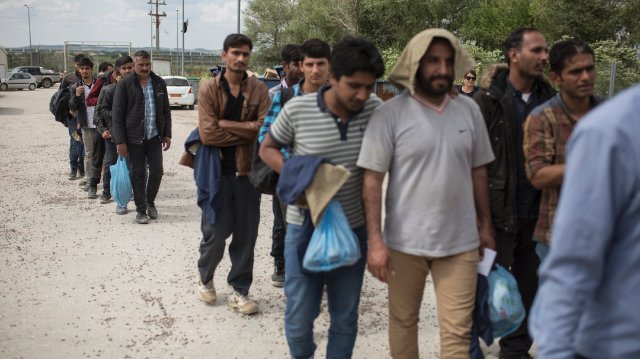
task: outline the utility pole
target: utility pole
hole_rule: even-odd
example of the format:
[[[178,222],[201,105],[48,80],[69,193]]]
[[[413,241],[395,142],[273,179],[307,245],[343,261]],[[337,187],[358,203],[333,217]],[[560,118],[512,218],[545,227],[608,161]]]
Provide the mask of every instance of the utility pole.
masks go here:
[[[154,0],[149,0],[148,4],[153,5],[155,5],[155,14],[150,11],[149,15],[156,18],[156,50],[159,54],[160,49],[159,48],[159,33],[160,21],[160,17],[165,17],[167,16],[165,12],[164,11],[161,15],[159,12],[159,6],[162,5],[167,5],[164,1],[160,4],[159,0],[152,1]]]
[[[179,38],[179,9],[176,9],[176,70],[177,68],[179,63]],[[177,74],[177,70],[175,71]]]
[[[30,9],[34,7],[30,6],[26,5],[28,4],[24,4],[28,11],[28,18],[29,38],[29,48],[30,62],[30,66],[32,66],[33,65],[32,50],[31,31],[30,20]]]
[[[238,0],[238,6],[237,23],[237,33],[240,34],[240,26],[241,4],[241,0]]]

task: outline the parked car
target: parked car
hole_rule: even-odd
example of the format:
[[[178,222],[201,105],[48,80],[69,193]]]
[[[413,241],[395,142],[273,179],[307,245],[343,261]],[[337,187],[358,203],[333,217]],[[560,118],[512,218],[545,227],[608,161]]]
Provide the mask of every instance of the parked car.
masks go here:
[[[194,109],[195,97],[192,88],[189,84],[187,78],[179,76],[164,76],[162,77],[166,83],[170,106],[185,106],[190,109]]]
[[[15,73],[20,72],[27,73],[31,75],[35,78],[37,83],[37,87],[50,88],[53,84],[61,82],[61,78],[60,74],[52,70],[48,70],[38,66],[20,66],[12,69],[11,73]]]
[[[0,79],[0,90],[17,89],[21,90],[24,89],[35,90],[37,86],[36,78],[27,73],[18,72],[10,74],[8,78],[4,79]]]

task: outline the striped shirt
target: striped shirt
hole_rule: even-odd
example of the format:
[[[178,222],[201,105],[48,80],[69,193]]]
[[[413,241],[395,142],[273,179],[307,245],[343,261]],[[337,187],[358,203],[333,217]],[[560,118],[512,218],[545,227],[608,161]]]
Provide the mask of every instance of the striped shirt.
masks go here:
[[[156,120],[156,106],[155,102],[153,86],[151,77],[149,77],[146,86],[143,87],[143,91],[145,102],[145,139],[150,139],[158,135]]]
[[[281,145],[290,145],[292,156],[308,155],[321,157],[329,160],[336,165],[344,165],[352,174],[335,196],[341,204],[351,227],[355,229],[364,225],[364,218],[362,202],[362,182],[363,170],[356,166],[365,130],[373,112],[382,102],[378,97],[372,94],[366,102],[362,110],[351,117],[348,122],[342,123],[325,105],[323,95],[330,86],[325,86],[318,93],[299,96],[291,99],[279,114],[275,122],[270,126],[270,136]],[[287,209],[287,223],[302,225],[303,217],[299,208],[289,205]]]

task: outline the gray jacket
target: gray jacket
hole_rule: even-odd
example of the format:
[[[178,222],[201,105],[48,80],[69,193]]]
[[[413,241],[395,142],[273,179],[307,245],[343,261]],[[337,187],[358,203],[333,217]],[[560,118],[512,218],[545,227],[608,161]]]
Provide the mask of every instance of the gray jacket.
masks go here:
[[[145,127],[145,101],[143,91],[136,72],[128,75],[116,84],[112,109],[112,125],[111,132],[116,144],[131,143],[136,144],[140,144],[144,141]],[[166,85],[163,79],[151,71],[150,76],[152,81],[155,101],[156,115],[156,126],[160,137],[171,137],[171,114]]]
[[[101,90],[95,110],[94,115],[94,122],[99,133],[102,134],[106,130],[111,131],[112,125],[112,111],[113,99],[115,91],[115,83],[106,86]]]

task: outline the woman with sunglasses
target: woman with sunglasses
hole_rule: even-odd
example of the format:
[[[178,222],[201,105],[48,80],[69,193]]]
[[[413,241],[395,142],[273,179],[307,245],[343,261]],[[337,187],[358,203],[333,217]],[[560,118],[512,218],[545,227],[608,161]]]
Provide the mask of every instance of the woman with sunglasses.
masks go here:
[[[462,85],[456,85],[458,92],[472,98],[479,89],[479,87],[475,85],[476,77],[476,72],[473,70],[471,70],[465,74]]]

